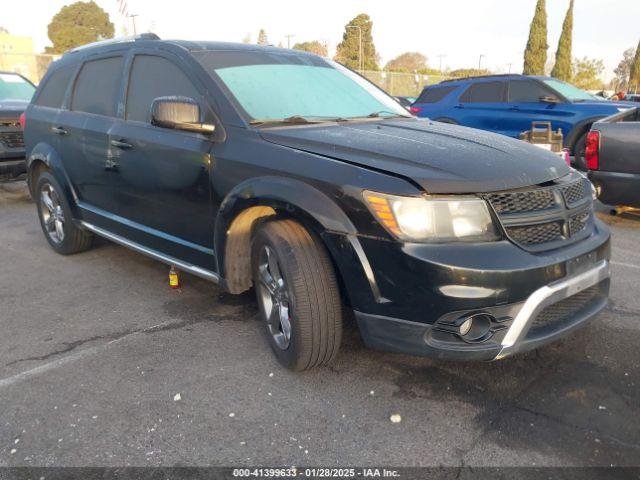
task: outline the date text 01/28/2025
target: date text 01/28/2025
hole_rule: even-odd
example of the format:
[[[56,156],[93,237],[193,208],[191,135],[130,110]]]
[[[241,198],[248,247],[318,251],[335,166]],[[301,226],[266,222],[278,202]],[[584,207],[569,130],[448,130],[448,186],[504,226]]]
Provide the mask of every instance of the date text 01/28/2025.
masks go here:
[[[363,468],[359,469],[353,468],[312,468],[298,469],[294,467],[288,468],[245,468],[233,470],[233,476],[240,478],[246,477],[263,478],[289,478],[294,477],[315,478],[391,478],[400,476],[397,470],[381,468]]]

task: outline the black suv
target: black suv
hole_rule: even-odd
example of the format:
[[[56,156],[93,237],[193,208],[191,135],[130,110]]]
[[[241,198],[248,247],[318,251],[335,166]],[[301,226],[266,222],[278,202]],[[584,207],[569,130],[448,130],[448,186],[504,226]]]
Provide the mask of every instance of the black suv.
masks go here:
[[[0,175],[17,176],[25,172],[25,148],[23,140],[23,134],[20,123],[20,117],[28,105],[36,88],[28,79],[17,73],[0,71]]]
[[[330,362],[339,351],[344,307],[354,311],[364,341],[371,347],[451,359],[492,360],[539,346],[574,330],[606,306],[609,287],[609,231],[593,214],[590,182],[554,155],[520,141],[489,133],[412,117],[393,98],[345,67],[311,54],[277,48],[209,42],[166,41],[149,36],[93,45],[70,51],[51,66],[26,113],[25,139],[28,153],[28,177],[45,235],[53,249],[65,255],[88,249],[94,233],[218,284],[233,294],[254,288],[271,346],[281,363],[299,371]]]

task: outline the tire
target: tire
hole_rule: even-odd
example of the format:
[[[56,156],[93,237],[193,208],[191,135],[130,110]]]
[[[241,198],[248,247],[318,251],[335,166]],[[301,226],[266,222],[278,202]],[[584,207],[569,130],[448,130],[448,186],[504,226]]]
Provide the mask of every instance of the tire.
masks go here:
[[[586,139],[587,133],[586,132],[579,137],[574,146],[574,159],[573,164],[574,168],[581,170],[587,170],[585,156],[586,143]]]
[[[50,245],[57,253],[65,255],[74,254],[88,249],[92,246],[93,235],[76,227],[73,221],[73,216],[66,198],[60,185],[50,172],[46,171],[39,175],[34,192],[34,200],[37,206],[39,220],[45,237]]]
[[[266,325],[268,341],[277,358],[282,365],[294,371],[301,371],[328,364],[337,356],[342,336],[342,305],[335,272],[328,254],[321,242],[296,221],[286,219],[265,222],[257,231],[252,244],[252,265],[253,279],[261,316]]]

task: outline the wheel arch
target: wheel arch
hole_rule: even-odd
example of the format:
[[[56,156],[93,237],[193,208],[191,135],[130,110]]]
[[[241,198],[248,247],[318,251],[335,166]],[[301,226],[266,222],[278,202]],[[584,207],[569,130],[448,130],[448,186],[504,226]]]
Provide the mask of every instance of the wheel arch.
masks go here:
[[[590,129],[592,124],[597,121],[605,117],[605,114],[600,116],[592,117],[582,120],[574,126],[566,137],[565,146],[570,149],[570,151],[573,155],[575,146],[579,138]]]
[[[26,160],[27,179],[29,190],[32,196],[34,195],[34,190],[37,179],[37,174],[45,168],[52,173],[62,188],[73,214],[77,217],[77,206],[78,198],[65,169],[60,156],[56,150],[49,144],[42,142],[35,145]]]
[[[330,197],[311,185],[299,180],[279,177],[261,177],[248,180],[235,187],[225,198],[221,205],[216,220],[214,235],[214,246],[218,268],[228,291],[232,293],[241,293],[252,287],[250,250],[251,242],[256,226],[270,217],[290,218],[296,220],[322,240],[322,232],[329,231],[346,234],[356,234],[356,229],[345,213]]]

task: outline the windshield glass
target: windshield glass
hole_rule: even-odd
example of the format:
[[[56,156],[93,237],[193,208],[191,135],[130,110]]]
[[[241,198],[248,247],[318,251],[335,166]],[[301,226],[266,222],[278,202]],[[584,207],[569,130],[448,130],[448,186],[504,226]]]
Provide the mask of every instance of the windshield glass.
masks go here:
[[[293,117],[303,117],[310,120],[345,119],[368,116],[374,114],[378,116],[410,116],[407,112],[393,99],[362,78],[337,63],[314,56],[283,53],[248,51],[200,51],[193,54],[210,74],[220,80],[252,120],[266,121],[287,119]]]
[[[0,73],[0,99],[5,100],[23,100],[30,101],[35,89],[35,87],[18,75],[7,73]]]
[[[582,101],[603,100],[602,98],[598,97],[569,84],[556,79],[543,79],[545,84],[566,98],[571,101]]]

